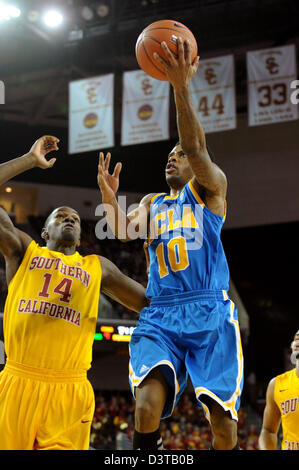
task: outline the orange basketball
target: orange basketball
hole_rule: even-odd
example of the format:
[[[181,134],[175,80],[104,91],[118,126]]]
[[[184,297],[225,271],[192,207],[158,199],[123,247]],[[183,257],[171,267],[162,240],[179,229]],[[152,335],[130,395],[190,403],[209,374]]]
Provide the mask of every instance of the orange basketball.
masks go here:
[[[163,59],[167,60],[167,59],[161,46],[161,42],[165,41],[168,47],[177,58],[177,41],[178,37],[181,37],[183,41],[187,39],[189,40],[192,51],[191,62],[197,57],[198,49],[196,40],[192,32],[184,25],[178,21],[168,20],[160,20],[151,24],[142,31],[137,40],[135,50],[138,63],[142,70],[155,79],[166,81],[167,79],[161,64],[155,60],[153,56],[154,52],[157,52]]]

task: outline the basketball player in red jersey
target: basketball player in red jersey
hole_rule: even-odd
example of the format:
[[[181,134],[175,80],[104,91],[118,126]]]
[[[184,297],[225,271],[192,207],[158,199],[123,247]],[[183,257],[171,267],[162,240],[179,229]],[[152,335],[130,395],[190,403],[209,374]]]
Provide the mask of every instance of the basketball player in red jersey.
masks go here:
[[[0,375],[0,450],[88,450],[90,429],[94,411],[94,394],[86,373],[91,366],[93,341],[98,313],[99,290],[134,311],[139,312],[148,304],[143,286],[121,273],[115,265],[104,257],[95,255],[81,256],[76,249],[80,246],[81,228],[80,217],[76,210],[63,206],[54,210],[46,220],[42,233],[46,246],[41,247],[27,234],[15,227],[5,210],[0,207],[0,251],[5,258],[8,292],[4,312],[4,338],[7,361]],[[45,136],[38,139],[27,154],[0,165],[0,185],[19,174],[34,167],[45,169],[52,167],[56,159],[47,160],[46,156],[50,151],[57,150],[58,138],[51,136]]]
[[[277,450],[278,434],[280,424],[282,424],[283,437],[281,445],[281,450],[299,450],[299,329],[295,334],[291,347],[291,362],[295,367],[288,371],[273,378],[268,385],[266,397],[266,405],[263,417],[262,429],[259,438],[259,446],[260,450]]]

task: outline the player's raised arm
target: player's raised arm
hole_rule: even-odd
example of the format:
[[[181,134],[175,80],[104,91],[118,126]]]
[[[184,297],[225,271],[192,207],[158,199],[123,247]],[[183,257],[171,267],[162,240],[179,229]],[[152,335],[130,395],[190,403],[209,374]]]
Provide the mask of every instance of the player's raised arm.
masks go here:
[[[226,194],[227,184],[225,174],[217,165],[213,163],[208,153],[204,131],[193,105],[190,92],[190,83],[197,70],[199,62],[199,56],[191,64],[191,50],[189,42],[183,43],[180,37],[178,39],[178,59],[174,56],[165,43],[161,44],[168,61],[163,60],[158,54],[154,54],[154,58],[164,67],[167,77],[173,88],[176,107],[177,119],[177,126],[182,149],[187,156],[195,177],[194,179],[207,193],[211,210],[219,215],[223,216],[225,211],[224,201]]]
[[[4,184],[11,179],[19,174],[32,168],[37,167],[45,169],[53,166],[56,160],[54,157],[48,161],[45,157],[50,151],[58,149],[57,143],[60,141],[56,137],[50,136],[43,136],[34,143],[29,152],[22,156],[6,162],[0,165],[0,185]],[[6,259],[6,264],[7,282],[9,283],[19,265],[28,246],[32,239],[30,236],[16,228],[5,210],[0,207],[0,251]]]
[[[99,256],[102,269],[102,276],[101,289],[103,293],[131,310],[139,313],[143,308],[149,305],[149,301],[145,295],[145,288],[139,283],[125,275],[110,261],[106,258]]]
[[[276,377],[270,381],[267,389],[266,398],[266,404],[263,417],[262,429],[259,438],[259,450],[277,450],[277,435],[279,427],[281,420],[280,412],[274,400],[274,393],[275,383]]]
[[[144,197],[141,201],[138,208],[131,213],[127,214],[122,210],[117,201],[116,196],[119,186],[119,176],[122,166],[120,162],[116,163],[113,173],[109,173],[111,154],[107,153],[106,159],[101,151],[99,159],[98,172],[98,184],[102,194],[102,202],[104,206],[106,214],[106,219],[110,227],[114,234],[120,241],[125,242],[135,239],[134,234],[138,232],[139,237],[145,237],[147,234],[148,219],[150,207],[150,202],[154,194],[150,194]]]
[[[24,172],[35,167],[38,167],[44,169],[51,168],[54,164],[57,158],[51,158],[49,161],[45,158],[48,153],[54,150],[58,150],[58,145],[59,139],[53,136],[43,136],[36,141],[31,148],[29,152],[20,157],[11,160],[1,164],[0,167],[0,185],[2,185],[7,182],[7,181]]]

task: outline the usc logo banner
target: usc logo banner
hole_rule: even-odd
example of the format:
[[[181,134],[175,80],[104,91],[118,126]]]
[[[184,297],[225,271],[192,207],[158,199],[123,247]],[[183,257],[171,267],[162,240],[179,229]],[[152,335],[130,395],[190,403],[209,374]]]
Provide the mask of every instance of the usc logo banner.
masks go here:
[[[197,111],[199,119],[204,129],[205,133],[215,132],[228,130],[236,128],[236,105],[235,90],[234,67],[234,59],[232,55],[214,58],[204,60],[200,60],[197,73],[191,82],[191,91],[193,102]]]
[[[293,103],[291,99],[292,88],[291,84],[296,78],[296,57],[294,44],[287,46],[248,52],[247,55],[248,89],[248,111],[249,125],[254,126],[298,119],[298,106]]]
[[[121,140],[121,146],[151,142],[160,141],[169,139],[169,94],[170,86],[168,82],[160,81],[154,79],[143,72],[138,70],[123,73],[122,123]]]
[[[73,81],[69,83],[69,154],[85,152],[114,146],[114,102],[113,104],[114,73],[82,80]]]

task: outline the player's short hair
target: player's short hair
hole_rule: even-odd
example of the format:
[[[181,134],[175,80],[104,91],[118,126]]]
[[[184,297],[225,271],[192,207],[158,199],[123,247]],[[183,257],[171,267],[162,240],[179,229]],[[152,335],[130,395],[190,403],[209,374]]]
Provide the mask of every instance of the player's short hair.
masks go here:
[[[44,223],[44,228],[46,228],[49,222],[49,220],[55,210],[56,211],[62,209],[64,207],[68,207],[66,206],[62,206],[58,207],[52,210],[50,214],[47,217]],[[80,217],[78,212],[76,211],[78,210],[73,209],[78,215]]]

